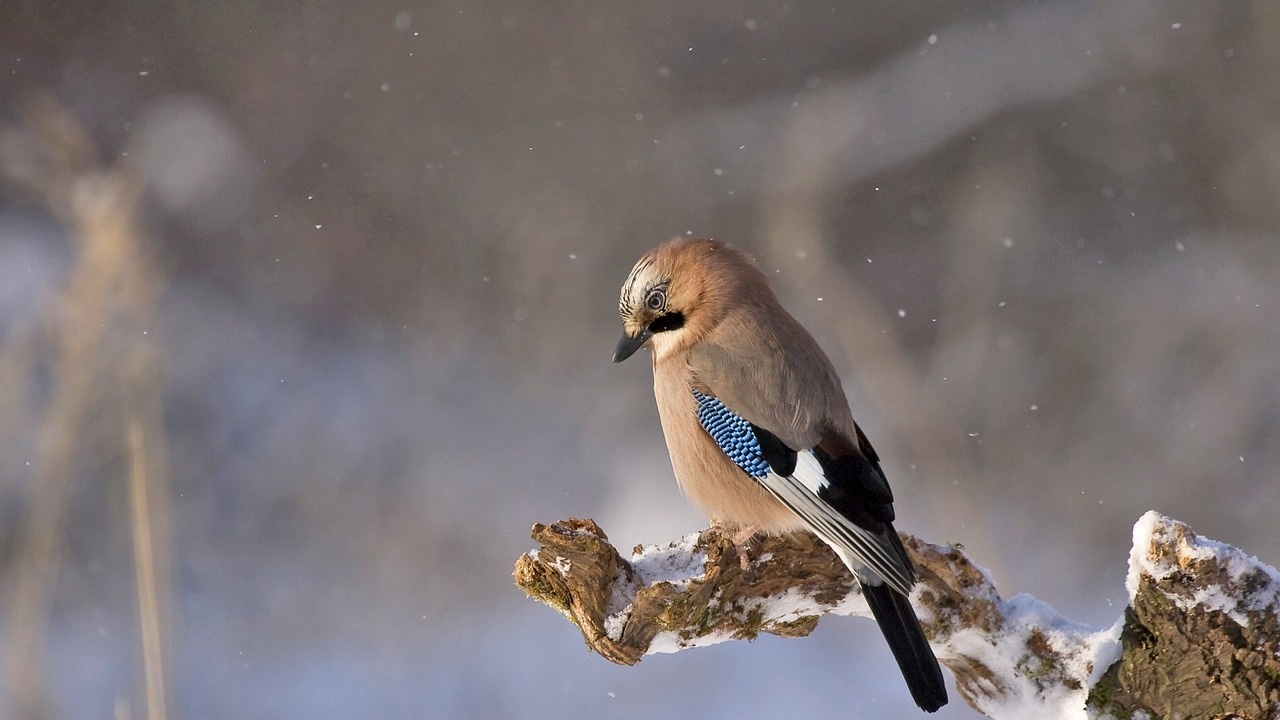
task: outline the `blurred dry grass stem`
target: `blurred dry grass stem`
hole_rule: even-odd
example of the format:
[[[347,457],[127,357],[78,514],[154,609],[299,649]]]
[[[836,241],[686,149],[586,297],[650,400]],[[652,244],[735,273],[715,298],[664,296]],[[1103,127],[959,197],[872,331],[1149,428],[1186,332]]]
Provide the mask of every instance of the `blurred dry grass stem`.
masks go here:
[[[65,554],[69,503],[79,483],[92,476],[118,477],[128,497],[147,717],[156,720],[166,717],[164,645],[169,634],[168,600],[170,544],[169,510],[154,320],[160,278],[143,247],[138,215],[142,186],[128,168],[98,169],[90,141],[74,119],[52,100],[33,102],[22,127],[0,133],[0,161],[8,180],[35,194],[64,225],[71,238],[75,258],[60,296],[6,340],[0,351],[0,390],[7,398],[3,429],[22,428],[22,418],[33,418],[30,474],[23,486],[26,490],[9,615],[10,640],[6,654],[8,718],[47,718],[58,715],[43,674],[42,650],[49,630],[60,566]],[[39,366],[49,367],[49,394],[43,402],[30,392]]]
[[[162,641],[152,528],[152,513],[149,500],[150,493],[143,424],[141,419],[130,417],[128,434],[130,455],[130,493],[131,519],[139,612],[143,650],[147,715],[152,720],[165,718],[165,713]]]

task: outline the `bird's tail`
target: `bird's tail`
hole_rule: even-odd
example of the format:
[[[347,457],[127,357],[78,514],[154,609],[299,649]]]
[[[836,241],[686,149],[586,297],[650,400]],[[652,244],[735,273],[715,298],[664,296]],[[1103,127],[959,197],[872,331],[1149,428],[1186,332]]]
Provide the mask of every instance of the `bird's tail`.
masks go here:
[[[874,586],[860,582],[863,594],[900,668],[913,698],[919,707],[927,712],[934,712],[947,703],[947,691],[940,667],[908,599],[885,584]]]

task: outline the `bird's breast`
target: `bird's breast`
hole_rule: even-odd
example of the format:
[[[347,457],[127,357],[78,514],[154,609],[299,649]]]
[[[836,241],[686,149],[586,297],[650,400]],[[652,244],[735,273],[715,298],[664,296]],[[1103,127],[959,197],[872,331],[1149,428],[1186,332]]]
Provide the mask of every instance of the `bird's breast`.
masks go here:
[[[725,454],[699,422],[697,402],[693,393],[692,377],[685,364],[674,366],[664,363],[655,366],[655,397],[674,472],[681,489],[695,507],[715,523],[735,528],[750,528],[769,533],[780,533],[800,528],[798,518]]]

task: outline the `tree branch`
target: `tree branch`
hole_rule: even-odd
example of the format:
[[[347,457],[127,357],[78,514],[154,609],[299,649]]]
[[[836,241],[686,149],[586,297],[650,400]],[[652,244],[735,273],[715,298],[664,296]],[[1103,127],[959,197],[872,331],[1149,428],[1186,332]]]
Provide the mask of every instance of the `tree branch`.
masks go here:
[[[1280,573],[1235,548],[1198,537],[1184,524],[1150,511],[1135,526],[1128,581],[1130,604],[1114,626],[1101,630],[1074,624],[1028,594],[1002,599],[989,575],[968,559],[959,547],[936,545],[902,536],[921,579],[911,597],[940,662],[952,672],[960,695],[975,709],[993,718],[1102,716],[1131,717],[1140,710],[1156,717],[1236,717],[1264,720],[1280,714]],[[871,616],[855,582],[838,558],[816,537],[806,534],[764,538],[751,547],[749,570],[743,570],[732,541],[713,527],[665,547],[637,547],[630,562],[621,557],[592,519],[533,526],[532,538],[543,546],[518,558],[515,582],[531,596],[560,611],[580,628],[589,646],[614,663],[633,665],[646,654],[665,653],[768,633],[788,637],[808,636],[823,614]]]

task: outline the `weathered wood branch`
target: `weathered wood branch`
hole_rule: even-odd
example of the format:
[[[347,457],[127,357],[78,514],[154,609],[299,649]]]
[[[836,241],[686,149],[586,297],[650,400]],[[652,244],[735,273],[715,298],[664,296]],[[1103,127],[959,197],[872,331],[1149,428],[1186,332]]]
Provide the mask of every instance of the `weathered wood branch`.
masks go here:
[[[1047,605],[1025,594],[1003,600],[989,575],[957,549],[902,536],[921,578],[912,598],[939,660],[949,669],[965,702],[990,717],[1132,717],[1141,711],[1155,717],[1271,719],[1280,716],[1280,573],[1237,549],[1197,537],[1185,524],[1148,512],[1135,527],[1129,577],[1130,604],[1113,628],[1089,628],[1065,620]],[[713,528],[664,547],[637,547],[631,561],[622,558],[593,520],[571,520],[533,527],[532,537],[543,546],[518,558],[515,582],[529,594],[561,612],[579,627],[589,646],[614,663],[632,665],[648,654],[669,652],[767,633],[795,638],[811,633],[823,613],[870,616],[856,583],[834,554],[814,536],[803,534],[762,539],[751,548],[749,570],[743,570],[732,541]]]

